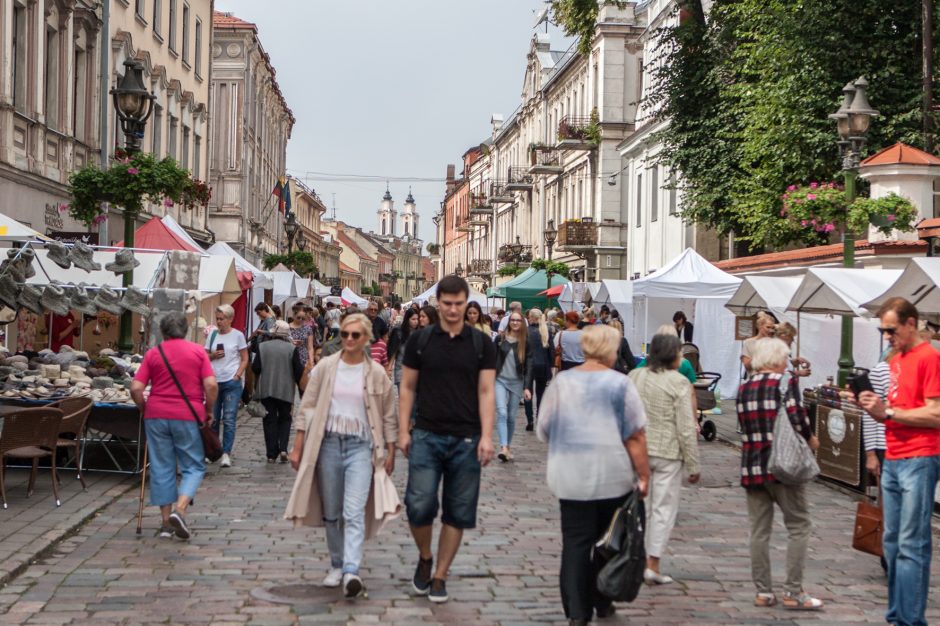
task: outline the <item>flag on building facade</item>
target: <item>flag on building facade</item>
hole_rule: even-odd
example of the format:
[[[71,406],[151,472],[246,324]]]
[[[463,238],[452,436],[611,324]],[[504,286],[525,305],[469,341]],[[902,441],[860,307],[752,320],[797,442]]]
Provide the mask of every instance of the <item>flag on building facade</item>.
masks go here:
[[[286,216],[290,213],[292,206],[291,193],[288,179],[283,184],[280,196],[280,209]]]

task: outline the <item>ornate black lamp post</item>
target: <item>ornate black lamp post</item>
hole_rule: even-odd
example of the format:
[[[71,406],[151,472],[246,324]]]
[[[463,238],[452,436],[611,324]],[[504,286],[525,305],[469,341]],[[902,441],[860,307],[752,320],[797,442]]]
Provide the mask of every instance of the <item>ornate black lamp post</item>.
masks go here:
[[[111,89],[113,104],[121,125],[121,129],[125,136],[125,148],[129,155],[139,152],[146,124],[151,114],[156,96],[147,90],[143,77],[143,64],[135,59],[125,59],[124,64],[125,72],[118,85]],[[121,315],[118,346],[121,351],[129,352],[133,350],[132,329],[132,314],[128,310]],[[124,247],[133,248],[135,244],[135,229],[137,212],[124,206]],[[123,274],[123,285],[125,289],[133,284],[133,270]]]
[[[867,94],[868,82],[863,76],[848,84],[843,89],[843,101],[838,111],[828,117],[836,122],[839,139],[838,144],[842,158],[842,166],[847,200],[850,205],[856,199],[856,184],[862,151],[867,141],[867,135],[872,118],[879,115],[878,111],[873,109],[868,101]],[[843,387],[854,366],[853,349],[853,318],[843,315],[841,331],[841,346],[838,375],[838,386]],[[854,249],[855,235],[846,229],[843,239],[843,267],[854,267]]]
[[[554,225],[554,220],[549,218],[546,228],[543,233],[545,240],[548,261],[550,262],[552,257],[552,248],[557,239],[558,232]],[[552,273],[548,267],[546,268],[547,284],[547,289],[551,289]],[[550,304],[550,296],[546,295],[546,311]]]
[[[287,237],[288,245],[288,255],[292,252],[295,236],[296,238],[300,225],[296,222],[296,217],[294,213],[290,213],[284,223],[284,230]]]

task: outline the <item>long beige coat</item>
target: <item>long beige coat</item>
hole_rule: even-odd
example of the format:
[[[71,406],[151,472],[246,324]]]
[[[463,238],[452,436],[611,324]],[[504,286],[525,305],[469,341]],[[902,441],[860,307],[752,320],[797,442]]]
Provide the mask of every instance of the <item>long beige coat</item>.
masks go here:
[[[309,382],[294,420],[297,429],[305,431],[304,448],[298,472],[285,514],[285,519],[292,520],[295,526],[324,526],[322,501],[319,495],[316,473],[317,459],[325,431],[335,379],[341,353],[337,353],[321,360],[312,370]],[[364,378],[364,397],[373,443],[373,468],[384,465],[387,444],[397,442],[398,430],[398,405],[392,384],[385,370],[367,356]],[[398,511],[388,510],[376,514],[375,480],[373,480],[366,509],[366,539],[376,536],[386,518],[395,516]],[[398,498],[379,497],[383,504]]]

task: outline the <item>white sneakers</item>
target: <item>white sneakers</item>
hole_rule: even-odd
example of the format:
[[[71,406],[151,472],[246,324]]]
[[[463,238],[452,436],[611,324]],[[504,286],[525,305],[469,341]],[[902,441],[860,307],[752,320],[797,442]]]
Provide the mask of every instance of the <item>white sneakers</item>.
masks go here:
[[[663,575],[652,570],[653,569],[646,568],[644,572],[644,580],[647,584],[652,585],[654,584],[659,585],[674,583],[674,579],[667,575]]]
[[[324,579],[321,584],[325,587],[332,588],[339,587],[343,580],[343,574],[341,568],[331,568]]]
[[[343,582],[344,596],[349,599],[357,598],[364,593],[365,589],[361,579],[358,575],[348,573],[343,575]]]
[[[231,467],[232,464],[230,456],[226,453],[223,453],[220,462],[220,466],[224,468]]]

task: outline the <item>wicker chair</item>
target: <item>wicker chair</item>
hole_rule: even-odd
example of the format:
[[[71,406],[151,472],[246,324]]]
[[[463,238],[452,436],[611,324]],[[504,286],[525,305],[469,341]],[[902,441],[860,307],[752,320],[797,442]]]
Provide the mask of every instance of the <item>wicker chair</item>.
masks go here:
[[[76,398],[70,397],[50,403],[46,407],[59,409],[64,413],[59,430],[59,437],[57,441],[57,448],[72,448],[78,477],[84,490],[86,486],[81,470],[81,445],[87,422],[93,403],[93,399],[82,397]],[[61,437],[63,435],[74,435],[73,439]]]
[[[52,479],[56,507],[61,505],[56,474],[56,452],[59,429],[63,414],[60,409],[43,407],[23,409],[5,416],[2,431],[0,431],[0,496],[3,502],[3,509],[7,508],[5,488],[5,467],[8,459],[32,459],[32,467],[26,497],[32,496],[39,458],[50,458]]]

